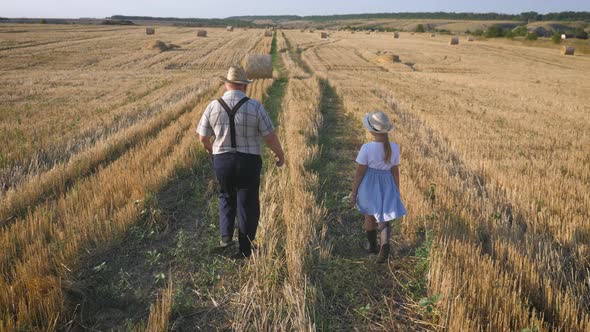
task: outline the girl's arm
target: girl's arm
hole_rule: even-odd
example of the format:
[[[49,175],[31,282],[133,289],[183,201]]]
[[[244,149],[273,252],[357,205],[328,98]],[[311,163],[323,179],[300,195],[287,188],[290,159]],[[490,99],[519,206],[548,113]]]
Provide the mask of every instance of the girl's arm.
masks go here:
[[[401,195],[400,184],[400,180],[399,165],[396,165],[391,168],[391,172],[394,179],[395,185],[397,186],[398,190],[400,193]]]
[[[358,189],[367,169],[367,165],[363,165],[359,164],[356,171],[353,183],[352,191],[351,196],[351,204],[354,205],[356,204],[356,198]]]

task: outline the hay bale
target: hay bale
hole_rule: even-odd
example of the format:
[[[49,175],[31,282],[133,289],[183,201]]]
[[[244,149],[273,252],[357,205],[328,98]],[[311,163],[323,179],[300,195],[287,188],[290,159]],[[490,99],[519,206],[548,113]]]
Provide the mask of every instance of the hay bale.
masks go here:
[[[432,35],[431,33],[431,38],[437,37],[435,36],[437,35],[433,33]]]
[[[273,37],[273,32],[270,30],[265,30],[264,35],[266,37]]]
[[[399,32],[394,32],[394,37],[395,39],[399,39],[400,35],[399,36]]]
[[[451,37],[449,41],[449,45],[458,45],[459,43],[459,38],[457,37]]]
[[[562,40],[566,40],[567,39],[567,35],[565,34],[561,34],[561,38]]]
[[[155,33],[155,28],[151,27],[146,27],[146,34],[149,35],[154,35]]]
[[[321,32],[321,38],[324,39],[328,38],[328,33],[326,32]]]
[[[156,40],[148,43],[147,48],[151,50],[158,50],[162,52],[177,48],[181,48],[178,45],[166,43],[160,40]]]
[[[227,31],[232,32],[234,28],[232,27],[234,26],[227,26],[226,29]]]
[[[249,79],[254,79],[273,78],[272,58],[270,54],[248,54],[244,62],[244,68]]]
[[[472,36],[468,36],[467,39],[468,42],[473,42],[474,40],[474,38]]]
[[[207,31],[205,30],[198,30],[197,33],[197,37],[207,37]]]
[[[375,58],[376,62],[383,64],[387,64],[396,63],[400,62],[400,59],[398,55],[396,55],[389,53],[385,53],[387,54],[383,54],[379,55]]]
[[[575,51],[575,50],[574,46],[563,46],[561,49],[561,55],[574,55]]]

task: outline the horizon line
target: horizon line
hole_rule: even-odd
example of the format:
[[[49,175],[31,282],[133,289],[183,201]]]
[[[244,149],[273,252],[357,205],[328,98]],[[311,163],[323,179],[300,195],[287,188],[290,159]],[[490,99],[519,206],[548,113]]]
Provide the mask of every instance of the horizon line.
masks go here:
[[[516,13],[496,12],[490,11],[482,12],[464,11],[466,12],[448,11],[416,11],[394,12],[374,12],[356,13],[334,14],[294,15],[296,14],[271,14],[267,15],[263,14],[255,15],[236,15],[223,18],[219,17],[187,17],[165,16],[138,15],[122,14],[115,14],[105,17],[50,17],[26,17],[28,16],[12,17],[0,16],[0,18],[11,19],[111,19],[115,16],[137,17],[171,19],[184,19],[188,20],[193,19],[217,19],[224,20],[238,18],[243,18],[247,17],[251,18],[260,17],[284,17],[293,16],[301,18],[312,17],[325,17],[338,16],[361,15],[401,14],[435,14],[439,13],[450,14],[493,14],[517,16],[523,13],[529,13],[534,12],[541,15],[564,13],[570,12],[573,13],[590,13],[590,11],[578,11],[570,10],[555,12],[557,11],[539,12],[533,10]]]

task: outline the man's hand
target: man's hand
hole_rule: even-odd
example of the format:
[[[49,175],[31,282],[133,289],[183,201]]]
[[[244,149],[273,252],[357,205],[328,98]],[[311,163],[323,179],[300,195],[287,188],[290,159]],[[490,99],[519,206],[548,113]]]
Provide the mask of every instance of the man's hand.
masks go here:
[[[267,135],[262,138],[265,142],[274,153],[278,160],[276,163],[277,168],[278,167],[282,167],[284,164],[285,160],[284,153],[283,151],[279,140],[275,133],[274,132],[272,133]]]
[[[210,156],[212,156],[213,151],[212,150],[213,143],[211,142],[210,137],[206,136],[203,136],[199,135],[199,139],[204,148],[206,149]]]

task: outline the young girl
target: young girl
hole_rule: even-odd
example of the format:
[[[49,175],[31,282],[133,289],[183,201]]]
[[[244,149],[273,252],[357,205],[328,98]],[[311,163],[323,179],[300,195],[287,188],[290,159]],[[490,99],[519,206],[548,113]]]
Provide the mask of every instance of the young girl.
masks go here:
[[[369,244],[368,249],[369,253],[379,253],[377,263],[385,263],[389,258],[391,226],[390,221],[405,215],[406,210],[401,200],[399,189],[399,162],[400,154],[398,145],[389,141],[388,133],[393,127],[385,113],[379,111],[375,111],[366,115],[363,119],[363,124],[371,133],[374,141],[364,144],[361,148],[356,160],[358,164],[351,195],[351,203],[356,205],[365,216],[365,227]],[[379,232],[381,244],[379,250],[377,246],[377,232]]]

